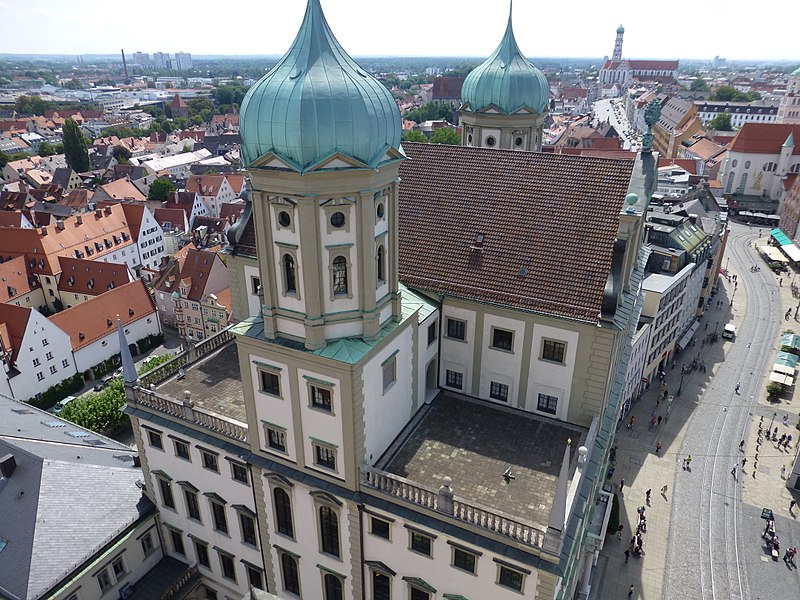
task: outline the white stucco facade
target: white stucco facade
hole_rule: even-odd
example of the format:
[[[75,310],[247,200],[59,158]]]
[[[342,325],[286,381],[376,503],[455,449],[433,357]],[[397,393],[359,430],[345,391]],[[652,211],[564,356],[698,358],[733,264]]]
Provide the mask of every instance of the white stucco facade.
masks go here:
[[[102,337],[79,349],[74,352],[74,361],[78,371],[83,372],[120,352],[118,333],[115,324],[108,327],[108,333]],[[124,330],[128,343],[134,343],[150,335],[157,335],[161,330],[156,311],[153,311],[126,325]]]
[[[137,247],[139,262],[141,267],[152,269],[157,269],[165,252],[165,247],[163,230],[147,207],[143,207],[143,216],[138,238],[137,243]]]

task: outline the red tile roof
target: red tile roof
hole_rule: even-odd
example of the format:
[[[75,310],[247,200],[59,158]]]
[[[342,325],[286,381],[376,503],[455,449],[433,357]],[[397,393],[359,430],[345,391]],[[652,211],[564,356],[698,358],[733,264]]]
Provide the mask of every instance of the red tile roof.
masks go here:
[[[182,208],[157,208],[154,212],[154,218],[163,228],[167,222],[169,223],[173,229],[184,229],[186,214]]]
[[[30,270],[27,261],[22,256],[0,263],[0,302],[7,302],[24,295],[35,289],[39,289],[40,285],[38,279],[34,277]]]
[[[117,317],[124,326],[156,313],[156,308],[142,280],[136,280],[119,287],[115,288],[87,301],[50,316],[48,319],[69,335],[74,352],[115,331]]]
[[[795,143],[793,153],[795,155],[800,155],[800,125],[768,123],[759,123],[747,122],[737,133],[730,145],[730,151],[748,153],[779,154],[782,146],[786,141],[790,134],[793,134]]]
[[[167,293],[171,293],[180,289],[180,283],[186,279],[190,284],[190,288],[186,296],[189,300],[200,301],[206,293],[205,289],[212,268],[216,260],[220,260],[216,252],[205,250],[199,250],[190,245],[174,255],[167,266],[159,274],[158,278],[153,285],[155,289]]]
[[[400,280],[410,287],[588,322],[597,322],[612,258],[612,246],[618,230],[619,218],[635,162],[631,161],[412,143],[403,145],[410,160],[403,163],[399,172],[403,181],[399,194]]]
[[[131,281],[128,267],[124,264],[111,263],[65,257],[58,257],[61,268],[61,274],[58,287],[60,291],[71,293],[77,293],[95,296],[114,288],[123,286]]]
[[[436,77],[433,82],[432,99],[461,99],[461,93],[465,77]]]
[[[631,70],[663,70],[676,71],[679,66],[679,61],[675,60],[649,60],[625,59],[621,61],[607,60],[601,68],[614,70],[618,69],[623,62],[627,64]]]
[[[181,95],[176,94],[173,98],[171,102],[171,107],[174,108],[188,108],[188,106],[184,100],[179,96]]]
[[[11,352],[11,358],[12,364],[15,363],[32,309],[8,304],[0,304],[0,346],[3,352]]]

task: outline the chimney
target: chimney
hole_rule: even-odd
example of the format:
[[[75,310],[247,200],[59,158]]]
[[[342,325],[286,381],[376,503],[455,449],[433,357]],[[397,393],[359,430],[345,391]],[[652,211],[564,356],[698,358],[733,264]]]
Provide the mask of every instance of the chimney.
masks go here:
[[[8,479],[11,477],[13,473],[16,468],[16,463],[15,459],[13,455],[9,453],[0,458],[0,474],[3,478]]]
[[[111,215],[112,211],[110,206],[106,206],[104,209],[105,214],[107,215]]]
[[[56,228],[59,230],[64,230],[65,227],[64,222],[63,220],[58,220],[56,223]]]
[[[41,234],[42,236],[46,236],[47,234],[47,229],[45,225],[41,226]]]
[[[82,216],[81,215],[77,215],[76,218],[76,225],[81,225],[83,222]]]

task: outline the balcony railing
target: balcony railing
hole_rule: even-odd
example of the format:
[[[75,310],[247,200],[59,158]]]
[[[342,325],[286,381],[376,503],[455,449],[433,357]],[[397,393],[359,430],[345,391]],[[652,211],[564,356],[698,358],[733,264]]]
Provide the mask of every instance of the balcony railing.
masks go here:
[[[413,483],[402,477],[362,465],[360,469],[362,485],[400,500],[438,512],[462,522],[469,524],[534,548],[542,548],[543,531],[532,525],[520,522],[497,510],[463,501],[455,497],[449,489],[449,481],[438,492]]]
[[[180,368],[197,361],[219,348],[233,340],[234,336],[229,327],[222,330],[218,333],[196,344],[190,344],[188,349],[183,351],[170,360],[160,365],[151,371],[144,374],[141,378],[142,385],[149,388],[152,385],[158,385],[176,373]]]
[[[153,391],[138,386],[133,388],[134,402],[140,405],[177,418],[191,422],[201,427],[226,436],[235,440],[243,442],[247,440],[248,429],[247,424],[192,405],[188,400],[182,402],[160,395]]]
[[[203,577],[199,574],[197,564],[187,570],[175,583],[160,596],[160,600],[180,600],[186,597],[188,593],[194,590]]]

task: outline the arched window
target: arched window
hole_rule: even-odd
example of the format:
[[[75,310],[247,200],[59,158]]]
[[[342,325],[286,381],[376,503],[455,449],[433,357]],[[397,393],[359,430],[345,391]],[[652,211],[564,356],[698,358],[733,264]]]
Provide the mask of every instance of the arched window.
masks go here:
[[[330,574],[326,574],[324,578],[324,600],[342,600],[343,598],[342,583],[340,579],[334,575]]]
[[[384,264],[385,254],[383,245],[379,245],[377,252],[377,279],[379,284],[385,282],[384,268]]]
[[[284,265],[286,292],[289,293],[296,293],[296,271],[294,258],[289,254],[285,254],[283,259]]]
[[[340,556],[338,518],[336,513],[331,507],[325,506],[319,507],[320,528],[320,532],[322,551],[323,552],[339,557]]]
[[[294,594],[299,595],[300,593],[300,589],[298,567],[296,559],[287,553],[283,553],[281,556],[281,567],[283,578],[283,589]]]
[[[293,528],[291,503],[288,493],[282,488],[276,487],[273,492],[277,531],[292,538],[293,536]]]
[[[346,257],[338,256],[333,261],[333,292],[335,295],[348,294],[347,264]]]

